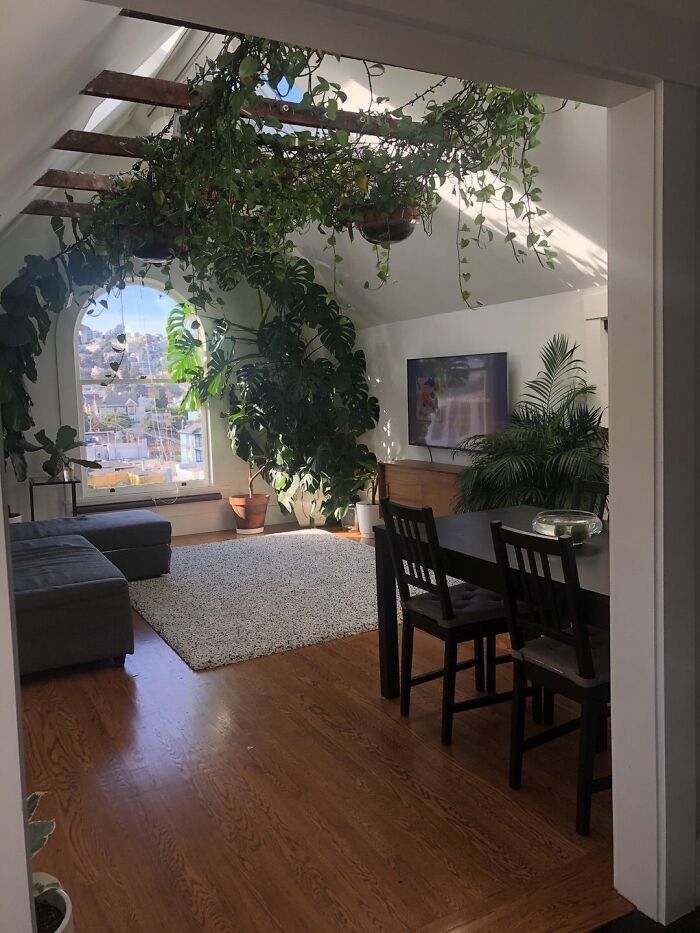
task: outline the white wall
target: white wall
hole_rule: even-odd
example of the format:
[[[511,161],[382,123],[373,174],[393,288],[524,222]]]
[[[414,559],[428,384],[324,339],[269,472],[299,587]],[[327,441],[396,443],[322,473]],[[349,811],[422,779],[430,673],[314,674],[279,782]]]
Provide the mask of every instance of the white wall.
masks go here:
[[[2,750],[0,757],[0,850],[0,930],[4,933],[30,933],[34,929],[33,914],[33,903],[30,893],[28,864],[23,806],[25,791],[23,775],[23,758],[20,723],[19,682],[16,659],[16,650],[8,566],[6,524],[3,520],[0,526],[0,746]],[[0,481],[0,513],[4,514],[4,492]]]
[[[406,360],[415,357],[507,351],[511,405],[519,399],[524,382],[534,377],[540,367],[539,351],[546,340],[556,333],[564,333],[580,345],[580,355],[587,367],[590,380],[594,382],[602,376],[603,363],[600,357],[599,334],[602,327],[601,318],[607,315],[606,288],[593,288],[501,304],[470,311],[463,309],[448,313],[366,328],[359,332],[359,344],[366,353],[371,390],[380,399],[381,415],[378,427],[368,435],[369,442],[382,461],[405,458],[428,459],[428,450],[408,445]],[[452,462],[452,451],[435,449],[432,454],[437,461]],[[604,394],[600,400],[606,405]]]

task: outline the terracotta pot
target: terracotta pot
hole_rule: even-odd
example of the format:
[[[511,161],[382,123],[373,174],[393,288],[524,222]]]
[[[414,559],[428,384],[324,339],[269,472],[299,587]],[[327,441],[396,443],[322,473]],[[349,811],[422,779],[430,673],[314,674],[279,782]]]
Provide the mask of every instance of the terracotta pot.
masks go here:
[[[359,231],[363,238],[372,243],[378,244],[390,242],[399,242],[408,238],[412,233],[420,219],[420,213],[417,207],[399,207],[389,214],[369,208],[364,212],[362,221],[357,224]]]
[[[236,528],[237,534],[244,535],[258,534],[263,532],[265,523],[266,513],[269,502],[270,496],[266,494],[255,494],[251,496],[229,496],[229,502],[236,519]]]

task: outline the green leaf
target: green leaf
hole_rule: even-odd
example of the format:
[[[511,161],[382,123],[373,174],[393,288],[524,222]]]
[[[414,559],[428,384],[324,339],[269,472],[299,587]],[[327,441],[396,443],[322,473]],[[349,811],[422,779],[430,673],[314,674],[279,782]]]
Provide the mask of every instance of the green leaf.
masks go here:
[[[256,74],[260,68],[260,60],[257,56],[251,55],[246,55],[240,63],[238,71],[240,77],[244,79],[250,78]]]

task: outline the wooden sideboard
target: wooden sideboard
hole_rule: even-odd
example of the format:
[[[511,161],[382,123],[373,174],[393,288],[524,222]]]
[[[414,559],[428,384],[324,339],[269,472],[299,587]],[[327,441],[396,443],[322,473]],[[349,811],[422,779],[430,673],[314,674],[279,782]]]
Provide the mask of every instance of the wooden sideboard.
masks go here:
[[[465,466],[457,464],[447,464],[406,459],[379,464],[379,489],[381,497],[387,497],[398,503],[416,507],[431,507],[436,516],[453,514],[459,490],[459,477]]]

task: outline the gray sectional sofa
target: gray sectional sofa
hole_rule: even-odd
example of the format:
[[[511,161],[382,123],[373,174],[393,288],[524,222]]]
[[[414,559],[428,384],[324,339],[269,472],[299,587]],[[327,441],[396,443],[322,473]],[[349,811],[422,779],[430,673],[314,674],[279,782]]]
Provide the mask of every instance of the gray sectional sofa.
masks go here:
[[[27,674],[90,661],[111,659],[123,665],[125,654],[133,652],[133,634],[127,581],[160,575],[169,571],[171,530],[170,522],[148,509],[102,513],[10,525],[10,533],[17,626],[20,673]]]

